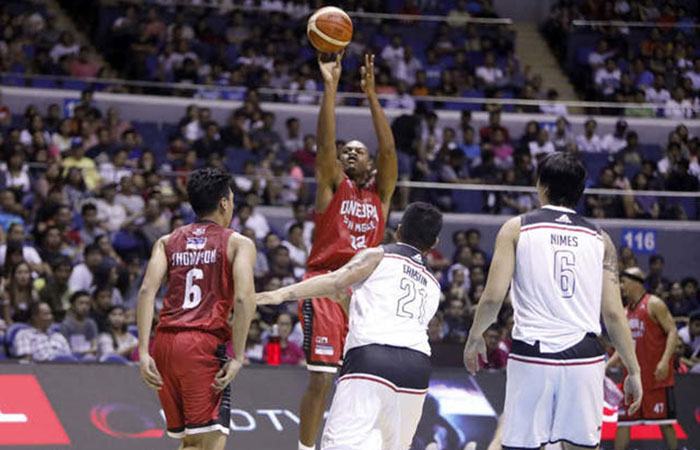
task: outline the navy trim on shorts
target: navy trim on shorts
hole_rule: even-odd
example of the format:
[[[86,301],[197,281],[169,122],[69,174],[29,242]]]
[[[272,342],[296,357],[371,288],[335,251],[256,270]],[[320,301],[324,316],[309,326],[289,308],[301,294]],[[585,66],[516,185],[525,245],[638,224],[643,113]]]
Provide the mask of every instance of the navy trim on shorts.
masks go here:
[[[352,348],[347,352],[344,358],[340,376],[355,374],[368,374],[382,378],[392,383],[399,388],[420,390],[428,388],[431,372],[430,358],[422,352],[403,347],[375,344]]]
[[[503,445],[501,446],[502,450],[540,450],[544,445],[548,444],[554,444],[560,442],[565,442],[569,444],[584,448],[588,448],[597,449],[600,443],[593,445],[585,445],[576,443],[566,439],[559,439],[554,441],[546,441],[542,443],[536,447],[515,447],[507,446]]]
[[[510,354],[537,358],[557,360],[570,360],[592,358],[604,355],[603,347],[597,337],[594,333],[587,333],[581,341],[574,345],[562,351],[550,353],[540,351],[540,341],[536,341],[533,345],[528,344],[522,341],[514,339],[512,342]]]
[[[314,312],[311,298],[302,301],[303,338],[303,348],[308,365],[312,363],[311,357],[312,353],[313,325]],[[326,364],[318,363],[318,365],[324,365]]]
[[[213,421],[212,425],[217,423],[223,426],[224,428],[229,429],[230,425],[231,405],[231,383],[229,383],[222,392],[222,396],[218,411],[218,419]],[[226,353],[226,346],[222,344],[219,344],[215,354],[220,363],[220,367],[223,367],[228,360]]]

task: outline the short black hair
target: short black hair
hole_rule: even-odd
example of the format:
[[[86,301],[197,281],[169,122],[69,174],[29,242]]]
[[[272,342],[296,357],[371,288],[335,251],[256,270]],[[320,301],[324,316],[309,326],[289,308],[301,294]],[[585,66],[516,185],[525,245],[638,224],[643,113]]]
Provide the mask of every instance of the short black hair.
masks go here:
[[[546,189],[548,195],[549,203],[556,206],[575,207],[582,195],[584,190],[587,178],[587,170],[579,158],[569,153],[555,152],[546,156],[538,163],[538,182],[542,188]]]
[[[88,202],[83,205],[81,209],[81,215],[83,215],[83,216],[89,211],[97,211],[97,208],[95,204],[91,202]]]
[[[222,197],[228,197],[230,191],[231,179],[230,175],[220,169],[207,167],[195,170],[191,175],[187,183],[187,190],[189,201],[196,215],[200,217],[207,215],[215,211]]]
[[[72,306],[78,298],[85,296],[89,298],[91,298],[91,296],[89,292],[84,290],[80,290],[75,292],[69,297],[69,302]]]
[[[650,265],[655,263],[658,261],[659,261],[663,264],[665,261],[663,256],[659,254],[655,254],[651,256],[650,255],[649,262]]]
[[[94,253],[96,252],[102,254],[102,250],[97,242],[100,236],[96,237],[95,241],[90,244],[87,245],[84,250],[84,256],[86,256],[86,258],[88,254]]]
[[[405,211],[401,220],[401,241],[407,244],[411,245],[424,252],[430,249],[434,244],[442,228],[443,219],[440,211],[433,205],[423,202],[414,202],[409,205]]]
[[[697,288],[698,284],[698,280],[692,277],[685,277],[687,278],[683,278],[681,282],[682,286],[684,287],[688,284],[694,284]]]
[[[51,267],[53,271],[55,271],[61,267],[68,267],[72,269],[73,265],[71,260],[68,256],[62,255],[57,256],[59,257],[54,258],[50,264]]]

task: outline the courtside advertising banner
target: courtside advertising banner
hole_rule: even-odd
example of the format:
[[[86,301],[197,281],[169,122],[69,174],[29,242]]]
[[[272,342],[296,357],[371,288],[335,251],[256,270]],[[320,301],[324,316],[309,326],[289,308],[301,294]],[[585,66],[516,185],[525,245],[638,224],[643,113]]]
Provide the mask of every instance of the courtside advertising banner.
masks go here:
[[[98,365],[36,365],[0,363],[0,449],[158,450],[172,450],[178,443],[165,435],[164,420],[155,393],[144,386],[137,367]],[[505,376],[504,372],[483,372],[474,377],[459,369],[435,369],[421,420],[411,449],[423,450],[432,442],[440,450],[486,449],[494,433],[504,400]],[[226,449],[243,450],[291,450],[297,447],[299,401],[307,382],[307,372],[301,368],[246,367],[240,373],[233,386],[231,432]],[[700,450],[700,376],[676,376],[675,394],[679,418],[677,429],[681,449]],[[658,427],[633,427],[631,449],[665,449]],[[616,427],[616,408],[605,405],[602,449],[611,449]]]

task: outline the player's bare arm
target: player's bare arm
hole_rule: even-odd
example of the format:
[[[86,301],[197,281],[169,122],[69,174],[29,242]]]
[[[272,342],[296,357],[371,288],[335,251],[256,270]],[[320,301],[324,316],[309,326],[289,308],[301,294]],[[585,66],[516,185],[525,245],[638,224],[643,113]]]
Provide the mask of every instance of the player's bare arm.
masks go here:
[[[635,351],[630,329],[623,307],[620,290],[617,255],[615,246],[608,234],[603,231],[604,245],[603,280],[601,313],[608,333],[616,349],[616,352],[630,375],[625,380],[624,390],[626,403],[630,404],[628,411],[631,415],[638,410],[641,404],[642,394],[641,374]]]
[[[167,258],[164,250],[170,235],[166,235],[158,239],[153,248],[143,281],[138,293],[137,319],[138,335],[138,346],[141,375],[146,385],[154,389],[160,389],[164,383],[157,369],[155,362],[149,353],[149,343],[154,313],[155,296],[167,277]]]
[[[338,160],[335,143],[336,138],[335,127],[335,103],[339,80],[342,72],[342,62],[343,52],[335,55],[334,59],[330,61],[324,61],[319,53],[318,62],[324,83],[324,93],[321,102],[317,126],[317,137],[316,174],[317,188],[315,209],[319,212],[324,212],[331,200],[336,188],[343,178],[342,166]]]
[[[665,303],[659,297],[652,296],[649,302],[649,311],[651,318],[659,324],[666,334],[666,342],[664,352],[655,369],[654,375],[656,380],[660,381],[667,378],[669,370],[669,364],[674,353],[678,337],[678,332],[672,316]]]
[[[381,106],[375,90],[375,81],[374,54],[366,54],[364,64],[361,68],[361,88],[367,96],[379,147],[376,162],[376,179],[385,221],[388,217],[391,200],[396,187],[398,176],[398,162],[392,130]]]
[[[234,359],[229,360],[217,374],[212,385],[215,390],[221,391],[232,382],[242,367],[244,358],[246,342],[250,324],[255,311],[254,267],[257,255],[255,246],[251,240],[236,233],[229,238],[228,248],[229,260],[233,260],[233,279],[235,288],[234,309],[232,328],[232,332],[234,351]]]
[[[485,288],[478,305],[474,320],[464,351],[464,365],[470,373],[475,374],[479,368],[478,356],[481,355],[483,360],[486,361],[486,348],[483,335],[490,325],[496,321],[498,313],[508,291],[512,279],[515,263],[515,251],[520,231],[520,217],[515,217],[507,221],[501,228],[496,239],[494,254]]]
[[[268,304],[278,304],[288,301],[318,297],[333,297],[338,301],[342,301],[344,296],[336,296],[335,294],[369,277],[382,259],[384,252],[383,248],[378,247],[364,250],[359,252],[346,264],[336,271],[309,279],[277,290],[258,294],[256,298],[259,305]]]

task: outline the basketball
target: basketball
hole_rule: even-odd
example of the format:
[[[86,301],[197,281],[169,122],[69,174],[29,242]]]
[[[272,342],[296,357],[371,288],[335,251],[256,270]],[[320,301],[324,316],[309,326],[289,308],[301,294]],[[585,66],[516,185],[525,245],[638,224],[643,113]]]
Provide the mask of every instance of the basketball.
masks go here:
[[[325,53],[332,53],[340,51],[348,45],[352,37],[353,31],[353,25],[351,20],[347,13],[340,8],[328,6],[318,9],[309,19],[307,25],[307,35],[310,42],[318,51]]]

